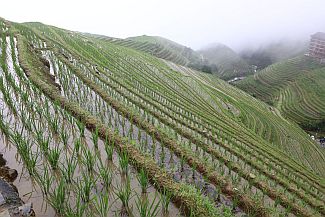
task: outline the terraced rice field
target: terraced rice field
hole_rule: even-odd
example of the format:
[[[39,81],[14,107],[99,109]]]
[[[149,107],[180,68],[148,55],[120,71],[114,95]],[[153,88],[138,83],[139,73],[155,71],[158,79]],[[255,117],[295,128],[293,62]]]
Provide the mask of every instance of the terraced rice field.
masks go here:
[[[36,214],[51,216],[162,216],[325,216],[324,155],[302,130],[286,121],[279,115],[269,110],[268,106],[211,75],[201,73],[145,53],[93,37],[37,23],[18,24],[0,20],[1,43],[0,96],[2,108],[0,118],[1,136],[9,148],[3,150],[5,156],[10,153],[17,156],[13,164],[24,169],[25,178],[16,183],[20,192],[26,190],[23,185],[33,186],[29,197],[22,197],[25,202],[31,201],[35,204]],[[282,144],[274,144],[258,135],[258,123],[262,126],[271,125],[278,134],[276,138],[283,138],[281,133],[291,135],[291,140],[280,140]],[[302,150],[289,151],[292,145]],[[296,138],[305,142],[298,144]]]
[[[305,129],[309,131],[313,131],[322,134],[325,130],[325,106],[324,102],[325,98],[325,89],[324,85],[325,77],[325,67],[318,64],[308,57],[301,56],[290,60],[275,64],[244,80],[235,85],[262,100],[277,107],[284,116],[297,123]]]
[[[86,35],[89,37],[111,42],[117,45],[130,48],[150,54],[163,59],[168,60],[177,64],[186,66],[192,61],[200,61],[200,56],[192,50],[176,43],[160,37],[150,36],[141,36],[128,38],[124,39],[112,38],[106,36]]]

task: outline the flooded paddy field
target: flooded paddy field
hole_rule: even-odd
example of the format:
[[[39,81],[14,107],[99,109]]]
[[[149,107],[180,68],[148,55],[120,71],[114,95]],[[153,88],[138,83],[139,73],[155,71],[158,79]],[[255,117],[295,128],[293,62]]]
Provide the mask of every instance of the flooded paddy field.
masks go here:
[[[60,40],[49,40],[49,35],[55,38],[61,35],[41,28],[33,31],[25,26],[18,26],[11,33],[9,27],[2,28],[1,46],[0,91],[0,106],[1,152],[6,160],[6,165],[17,171],[17,176],[13,181],[24,204],[32,204],[36,216],[214,216],[308,216],[311,212],[317,217],[323,211],[318,209],[324,195],[317,185],[308,190],[310,179],[302,176],[297,178],[286,174],[285,166],[276,164],[268,158],[265,165],[258,154],[248,155],[256,150],[249,144],[239,142],[224,135],[220,129],[206,123],[200,115],[187,111],[187,105],[173,99],[171,92],[162,97],[158,90],[162,87],[151,86],[155,80],[163,80],[171,88],[183,91],[175,82],[185,81],[188,86],[194,89],[196,84],[186,78],[175,78],[168,72],[160,69],[160,63],[144,64],[147,56],[134,57],[131,52],[126,55],[118,47],[98,48],[73,34],[62,34]],[[294,187],[287,191],[287,181],[293,182]],[[102,58],[103,64],[95,61]],[[314,196],[316,200],[310,200],[309,196]],[[171,77],[174,82],[168,82]]]

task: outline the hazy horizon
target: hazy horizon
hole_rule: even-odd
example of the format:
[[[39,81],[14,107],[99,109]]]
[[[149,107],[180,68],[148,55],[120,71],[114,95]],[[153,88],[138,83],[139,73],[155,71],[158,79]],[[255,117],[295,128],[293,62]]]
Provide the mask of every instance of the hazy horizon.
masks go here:
[[[14,22],[39,22],[71,30],[122,38],[141,35],[161,36],[195,49],[199,49],[210,44],[222,43],[236,50],[241,48],[258,46],[268,43],[276,42],[280,40],[307,40],[313,32],[325,31],[325,1],[318,0],[310,1],[305,0],[273,1],[261,1],[255,0],[241,1],[237,0],[223,1],[211,1],[207,0],[199,1],[151,1],[147,0],[110,2],[98,0],[88,1],[42,1],[36,0],[26,1],[13,0],[1,3],[0,16]]]

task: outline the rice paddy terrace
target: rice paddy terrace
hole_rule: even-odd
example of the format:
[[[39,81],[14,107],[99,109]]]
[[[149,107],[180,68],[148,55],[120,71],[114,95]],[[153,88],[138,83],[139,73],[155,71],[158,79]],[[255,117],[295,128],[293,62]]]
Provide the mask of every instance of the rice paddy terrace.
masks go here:
[[[324,134],[325,130],[325,89],[324,85],[325,81],[325,69],[324,65],[320,65],[308,57],[300,56],[295,58],[272,65],[261,71],[253,76],[239,82],[235,85],[260,99],[278,108],[282,114],[290,120],[294,121],[307,130]]]
[[[0,20],[1,45],[0,92],[1,105],[0,124],[2,142],[1,150],[12,169],[16,167],[21,178],[14,183],[25,202],[33,202],[36,215],[55,216],[155,216],[325,216],[325,177],[324,155],[317,145],[312,142],[304,131],[287,121],[275,110],[270,110],[269,106],[212,75],[198,72],[140,51],[116,44],[106,40],[37,23],[25,23],[21,24]]]
[[[105,36],[95,35],[87,35],[90,37],[95,37],[104,40],[109,41],[118,45],[131,48],[140,51],[148,53],[162,59],[168,60],[177,64],[183,65],[185,66],[193,62],[201,62],[200,55],[190,48],[184,46],[162,37],[154,36],[141,36],[131,37],[124,39],[113,38]]]

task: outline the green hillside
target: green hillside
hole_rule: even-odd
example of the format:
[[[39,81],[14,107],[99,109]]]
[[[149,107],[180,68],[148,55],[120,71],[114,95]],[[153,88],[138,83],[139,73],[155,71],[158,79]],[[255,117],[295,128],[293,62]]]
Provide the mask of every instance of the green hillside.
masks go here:
[[[90,37],[95,37],[99,39],[106,40],[121,46],[127,47],[148,53],[160,58],[168,60],[181,65],[188,65],[191,63],[200,63],[201,61],[200,56],[192,49],[174,42],[170,40],[160,37],[156,36],[142,36],[132,37],[124,39],[111,38],[106,36],[94,35],[87,35]]]
[[[162,48],[166,51],[174,54],[172,55],[175,56],[179,58],[182,57],[185,61],[185,63],[179,63],[176,61],[174,61],[174,58],[168,58],[159,56],[154,54],[154,55],[159,57],[160,58],[168,60],[178,64],[187,66],[193,64],[197,63],[198,64],[202,61],[200,55],[195,51],[190,48],[172,41],[168,39],[158,36],[147,36],[145,35],[143,36],[130,37],[126,39],[128,39],[139,42],[146,43],[151,43],[156,45]]]
[[[261,71],[253,76],[239,82],[235,85],[260,99],[278,108],[284,116],[294,121],[300,125],[306,130],[316,132],[323,134],[325,131],[325,89],[324,85],[325,77],[325,67],[316,63],[307,57],[300,56],[295,58],[272,65]]]
[[[217,66],[218,70],[216,73],[219,77],[225,80],[228,80],[232,78],[245,76],[251,74],[252,70],[248,64],[234,51],[230,48],[225,45],[221,44],[216,44],[218,45],[213,45],[206,48],[198,51],[201,55],[211,63],[215,64]]]
[[[129,46],[121,46],[114,40],[108,40],[92,35],[79,33],[37,23],[11,23],[0,20],[1,47],[0,94],[2,109],[0,117],[0,129],[8,144],[15,152],[16,159],[11,160],[24,167],[28,178],[43,193],[36,198],[45,201],[61,216],[225,216],[325,216],[325,155],[318,145],[314,143],[302,129],[282,117],[278,110],[260,101],[211,74],[202,73]]]

